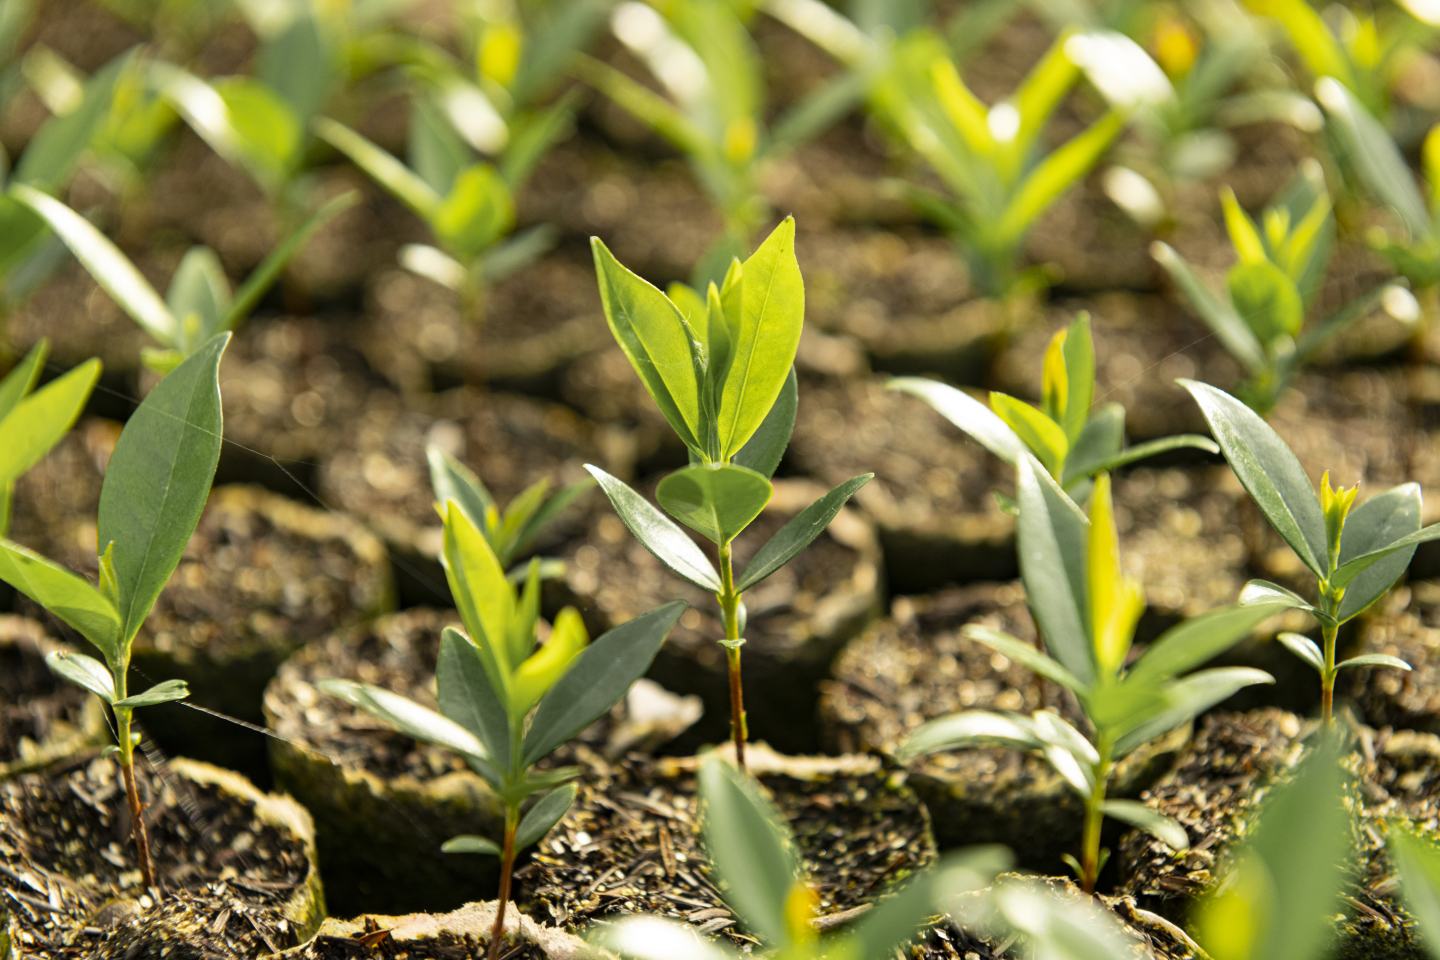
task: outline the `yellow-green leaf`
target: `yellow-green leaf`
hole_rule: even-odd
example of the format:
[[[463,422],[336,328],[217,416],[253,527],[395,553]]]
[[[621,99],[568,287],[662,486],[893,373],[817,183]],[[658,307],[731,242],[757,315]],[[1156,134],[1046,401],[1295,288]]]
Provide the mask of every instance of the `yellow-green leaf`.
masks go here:
[[[1121,569],[1118,536],[1114,515],[1109,474],[1100,474],[1095,480],[1090,502],[1090,523],[1087,536],[1087,571],[1091,626],[1096,663],[1102,677],[1116,675],[1123,664],[1130,648],[1136,624],[1144,608],[1143,595],[1138,583],[1124,575]]]

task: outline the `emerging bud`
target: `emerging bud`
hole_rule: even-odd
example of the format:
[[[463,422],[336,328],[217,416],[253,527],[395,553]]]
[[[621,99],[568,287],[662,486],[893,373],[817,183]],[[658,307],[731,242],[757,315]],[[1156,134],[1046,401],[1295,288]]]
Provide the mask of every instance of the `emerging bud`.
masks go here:
[[[1346,519],[1358,495],[1359,483],[1349,488],[1332,488],[1328,470],[1321,476],[1320,497],[1330,555],[1330,564],[1332,569],[1338,565],[1343,530]]]

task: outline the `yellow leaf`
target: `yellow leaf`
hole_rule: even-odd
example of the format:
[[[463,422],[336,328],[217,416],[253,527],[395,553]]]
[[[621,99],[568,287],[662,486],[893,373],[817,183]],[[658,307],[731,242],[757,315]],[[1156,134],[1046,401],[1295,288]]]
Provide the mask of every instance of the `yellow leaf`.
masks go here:
[[[537,703],[566,673],[576,657],[583,651],[589,641],[588,633],[578,612],[574,608],[566,607],[556,617],[550,636],[542,646],[519,666],[515,673],[514,702],[517,712],[522,715]]]
[[[1051,339],[1044,358],[1042,378],[1042,395],[1045,412],[1058,424],[1063,424],[1066,419],[1066,412],[1069,389],[1068,376],[1064,353],[1068,329],[1061,329]]]
[[[488,645],[496,660],[507,673],[514,669],[506,645],[515,609],[514,589],[489,542],[459,506],[452,500],[446,503],[444,517],[444,533],[441,558],[454,601],[468,634],[475,643]]]
[[[1107,473],[1096,477],[1090,503],[1090,525],[1087,537],[1087,570],[1093,642],[1097,667],[1102,677],[1116,675],[1123,664],[1131,646],[1135,627],[1144,607],[1142,590],[1137,582],[1124,576],[1120,564],[1118,534],[1114,519],[1110,479]]]

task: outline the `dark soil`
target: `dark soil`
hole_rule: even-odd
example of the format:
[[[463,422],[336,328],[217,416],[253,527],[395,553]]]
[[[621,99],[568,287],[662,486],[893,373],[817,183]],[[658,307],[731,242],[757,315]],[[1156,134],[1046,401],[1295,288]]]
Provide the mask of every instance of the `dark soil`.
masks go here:
[[[651,913],[689,922],[707,934],[721,934],[739,945],[756,942],[736,922],[712,879],[699,835],[694,759],[623,762],[606,776],[589,779],[573,809],[539,845],[533,860],[517,876],[520,901],[535,918],[569,928],[582,928],[595,920],[630,913]],[[751,770],[767,788],[796,837],[802,859],[818,896],[821,916],[866,903],[935,857],[925,810],[893,774],[872,758],[781,758],[756,745],[749,754]]]
[[[359,934],[348,937],[320,935],[296,956],[305,960],[471,960],[485,955],[489,944],[488,938],[446,933],[420,941],[412,940],[399,941],[391,938],[380,927],[368,934]],[[506,948],[503,955],[507,960],[546,960],[547,954],[533,943]]]
[[[60,647],[37,621],[4,614],[0,619],[0,773],[15,765],[23,766],[42,759],[51,751],[67,746],[79,748],[98,733],[99,710],[90,693],[57,677],[44,663],[45,654]]]
[[[28,958],[119,958],[149,960],[167,957],[202,959],[255,956],[295,944],[305,933],[287,913],[306,883],[310,867],[304,841],[259,818],[252,802],[174,771],[152,771],[142,760],[135,769],[146,801],[152,850],[162,889],[159,896],[141,889],[129,839],[129,826],[117,766],[109,760],[79,761],[50,775],[28,774],[0,785],[0,896],[20,926],[20,947]]]
[[[1363,668],[1344,671],[1338,682],[1338,695],[1352,703],[1362,721],[1372,726],[1440,733],[1440,605],[1440,585],[1432,581],[1417,581],[1398,588],[1384,599],[1361,626],[1359,634],[1359,652],[1387,654],[1400,657],[1414,668],[1409,672],[1384,668]]]

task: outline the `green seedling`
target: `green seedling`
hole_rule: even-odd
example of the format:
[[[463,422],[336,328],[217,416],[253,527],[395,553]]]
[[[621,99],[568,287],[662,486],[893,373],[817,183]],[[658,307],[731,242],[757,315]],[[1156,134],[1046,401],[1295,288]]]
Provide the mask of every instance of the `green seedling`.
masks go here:
[[[1392,827],[1387,837],[1387,849],[1398,878],[1402,900],[1415,919],[1415,928],[1430,957],[1440,960],[1440,848],[1434,841],[1409,829]]]
[[[1089,318],[1085,313],[1052,337],[1043,359],[1042,402],[1038,407],[1003,393],[991,391],[988,407],[959,389],[926,378],[896,378],[889,387],[918,396],[974,440],[1008,464],[1016,467],[1027,454],[1034,457],[1071,498],[1082,503],[1095,476],[1134,462],[1183,448],[1193,448],[1216,454],[1219,450],[1210,439],[1193,435],[1179,435],[1126,447],[1124,435],[1125,410],[1116,402],[1095,407],[1095,357]],[[1007,494],[997,493],[1003,507],[1013,512],[1014,504]]]
[[[456,836],[442,845],[443,852],[499,856],[501,863],[499,902],[487,956],[499,958],[516,854],[541,839],[569,808],[578,790],[572,782],[580,771],[576,767],[540,768],[540,762],[611,708],[646,671],[685,605],[675,601],[611,630],[591,644],[579,612],[569,606],[560,612],[541,644],[539,562],[532,561],[522,590],[512,584],[488,540],[455,499],[439,505],[445,526],[442,562],[465,631],[447,627],[442,634],[436,672],[439,712],[372,685],[340,680],[322,681],[319,688],[371,714],[409,736],[454,751],[494,790],[505,811],[502,840],[472,835]]]
[[[1308,600],[1280,585],[1258,580],[1246,584],[1240,602],[1271,606],[1277,603],[1309,613],[1322,628],[1323,649],[1306,637],[1289,633],[1279,636],[1286,648],[1319,672],[1322,689],[1322,719],[1327,727],[1331,723],[1334,682],[1341,669],[1371,666],[1410,670],[1410,666],[1396,657],[1364,653],[1336,664],[1336,641],[1339,628],[1378,601],[1405,572],[1419,544],[1440,538],[1440,523],[1421,528],[1422,494],[1418,484],[1408,483],[1390,489],[1357,506],[1358,487],[1332,489],[1328,471],[1322,476],[1318,495],[1296,455],[1270,426],[1241,401],[1210,385],[1182,380],[1202,411],[1228,463],[1256,505],[1315,580],[1315,600]]]
[[[40,388],[35,389],[48,353],[48,342],[42,339],[0,382],[0,537],[8,536],[14,485],[19,477],[40,461],[67,433],[81,413],[100,374],[100,360],[87,361]]]
[[[874,475],[866,474],[842,483],[791,519],[755,554],[737,578],[733,563],[734,540],[763,512],[773,493],[771,480],[793,432],[798,395],[793,367],[803,321],[805,291],[794,249],[795,221],[786,218],[746,261],[733,260],[722,284],[711,283],[703,297],[686,286],[673,286],[668,296],[620,264],[598,238],[592,240],[602,305],[610,329],[664,418],[689,450],[691,464],[664,477],[657,489],[658,509],[631,487],[597,467],[586,465],[633,536],[676,575],[716,596],[723,622],[730,698],[732,737],[738,764],[744,769],[745,723],[741,661],[745,627],[744,592],[784,566],[822,533],[847,500]],[[718,566],[671,517],[700,534],[715,547]]]
[[[1335,730],[1323,730],[1291,779],[1272,789],[1238,849],[1229,853],[1219,880],[1199,905],[1194,932],[1212,960],[1307,960],[1334,955],[1336,923],[1346,885],[1346,864],[1351,854],[1352,820],[1345,796],[1348,778],[1343,764],[1340,738]]]
[[[115,303],[161,346],[145,350],[144,361],[159,373],[168,371],[223,332],[233,331],[248,317],[281,274],[286,265],[320,226],[357,200],[353,192],[330,201],[287,237],[254,271],[238,291],[232,292],[218,257],[209,247],[195,246],[188,251],[173,274],[163,299],[119,248],[85,218],[59,200],[27,185],[13,185],[7,197],[46,223]]]
[[[77,632],[101,653],[103,662],[85,654],[56,651],[45,658],[50,670],[100,697],[113,712],[116,743],[113,748],[122,772],[136,854],[145,886],[156,887],[143,808],[134,777],[132,720],[137,709],[184,699],[189,693],[184,680],[162,680],[139,694],[129,694],[128,675],[133,644],[184,551],[201,517],[218,462],[222,432],[218,368],[230,335],[220,333],[159,382],[128,420],[118,439],[105,473],[98,508],[98,585],[15,542],[0,538],[0,578]]]
[[[1334,247],[1334,224],[1330,201],[1317,167],[1309,164],[1276,202],[1262,212],[1258,223],[1245,213],[1228,187],[1221,192],[1225,221],[1237,262],[1226,273],[1226,293],[1216,294],[1172,247],[1158,242],[1151,251],[1195,312],[1244,369],[1248,378],[1239,391],[1248,404],[1263,414],[1272,408],[1297,372],[1325,344],[1387,302],[1390,285],[1379,285],[1307,326],[1306,319],[1312,310]]]
[[[946,863],[916,873],[891,897],[879,901],[858,920],[835,933],[821,934],[817,928],[820,901],[804,873],[794,843],[779,814],[750,779],[713,756],[703,764],[699,777],[705,847],[723,895],[744,929],[762,941],[754,955],[792,960],[865,960],[893,955],[936,910],[934,903],[942,887],[951,896],[977,891],[1006,864],[1000,851],[984,848],[950,857]],[[660,917],[634,916],[597,928],[591,940],[629,960],[727,960],[750,955],[725,944],[704,940],[692,927]]]
[[[564,487],[552,494],[549,478],[541,479],[524,490],[502,509],[489,490],[475,473],[448,453],[433,445],[426,449],[432,487],[438,503],[455,502],[484,537],[512,581],[521,580],[529,574],[527,568],[517,566],[553,522],[593,486],[588,479]],[[540,567],[542,579],[558,575],[564,569],[558,560],[541,560]]]
[[[975,282],[986,297],[1004,301],[1045,286],[1043,272],[1021,270],[1021,252],[1027,233],[1039,217],[1092,170],[1125,126],[1125,113],[1114,109],[1055,150],[1046,152],[1041,135],[1082,72],[1075,59],[1077,52],[1095,53],[1095,36],[1063,35],[1035,66],[1010,98],[988,107],[970,91],[942,39],[931,31],[919,31],[899,43],[886,76],[878,83],[872,97],[873,110],[934,171],[944,185],[945,194],[914,186],[910,193],[921,210],[955,238],[970,265]]]
[[[1140,802],[1106,797],[1118,760],[1247,686],[1273,682],[1268,673],[1248,668],[1214,668],[1189,672],[1247,636],[1261,621],[1283,607],[1277,603],[1219,609],[1170,628],[1133,661],[1130,656],[1135,630],[1145,605],[1139,583],[1122,573],[1108,474],[1096,478],[1087,518],[1037,462],[1027,455],[1020,460],[1018,542],[1021,574],[1031,611],[1048,654],[1013,636],[977,624],[966,628],[965,635],[1073,692],[1090,729],[1085,733],[1054,712],[1042,709],[1030,716],[974,709],[927,722],[911,734],[900,751],[904,758],[987,743],[1000,743],[1036,753],[1045,758],[1083,800],[1085,812],[1080,859],[1066,858],[1086,892],[1092,892],[1104,861],[1100,845],[1102,820],[1108,816],[1147,831],[1175,850],[1189,843],[1185,829]]]
[[[656,6],[630,0],[616,5],[612,18],[613,34],[649,71],[661,92],[657,92],[609,65],[587,57],[576,64],[580,77],[681,151],[724,220],[724,233],[695,269],[696,286],[720,279],[731,260],[750,248],[758,229],[772,214],[757,182],[764,165],[819,135],[861,99],[869,79],[863,71],[845,73],[821,85],[768,123],[763,64],[737,5],[699,0],[675,0]]]

